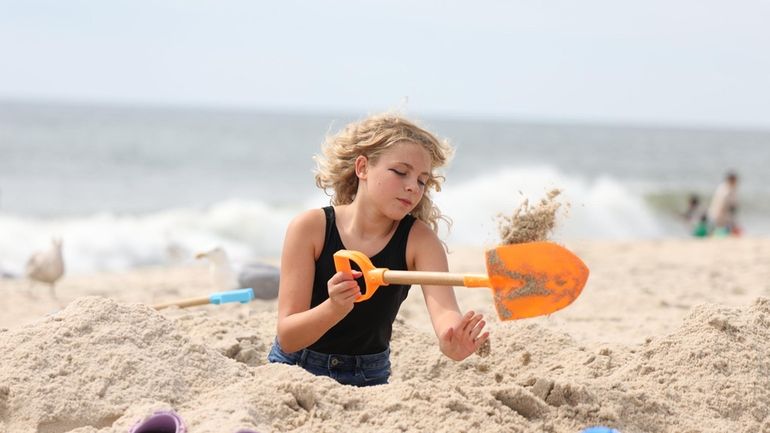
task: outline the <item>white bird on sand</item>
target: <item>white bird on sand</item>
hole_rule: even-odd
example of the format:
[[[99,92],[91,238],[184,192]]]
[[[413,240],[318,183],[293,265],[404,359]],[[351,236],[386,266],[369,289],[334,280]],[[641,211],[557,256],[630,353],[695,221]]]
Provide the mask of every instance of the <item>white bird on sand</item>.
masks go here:
[[[246,264],[239,268],[237,272],[233,268],[224,249],[219,246],[209,251],[197,254],[196,259],[208,258],[209,262],[209,269],[212,285],[216,291],[226,291],[244,288],[252,288],[256,299],[272,299],[277,298],[280,272],[277,267],[260,263],[252,263]]]
[[[52,246],[49,250],[34,253],[28,260],[26,267],[26,276],[31,280],[49,284],[51,291],[51,295],[55,297],[54,287],[56,282],[63,276],[65,270],[62,252],[62,241],[59,237],[52,239]]]

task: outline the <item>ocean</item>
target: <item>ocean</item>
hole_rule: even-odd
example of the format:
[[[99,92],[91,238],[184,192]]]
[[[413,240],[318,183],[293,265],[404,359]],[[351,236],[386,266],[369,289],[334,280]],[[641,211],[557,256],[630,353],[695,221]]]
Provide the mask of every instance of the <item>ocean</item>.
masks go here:
[[[367,114],[277,113],[263,111],[101,106],[0,102],[0,271],[20,275],[31,252],[47,248],[53,235],[63,239],[68,273],[123,270],[188,261],[197,252],[222,245],[235,260],[259,260],[279,257],[284,230],[291,217],[305,208],[325,206],[329,198],[314,185],[312,156],[318,153],[324,136]],[[525,199],[536,203],[552,188],[562,188],[564,208],[553,236],[557,240],[584,239],[648,239],[689,236],[689,229],[681,219],[689,194],[698,194],[705,205],[728,169],[739,173],[739,220],[746,236],[770,236],[770,169],[770,131],[750,131],[544,123],[498,119],[438,118],[405,113],[456,146],[456,157],[444,172],[447,178],[442,191],[434,195],[438,206],[454,221],[451,230],[440,232],[449,245],[493,245],[498,242],[497,215],[510,213]]]

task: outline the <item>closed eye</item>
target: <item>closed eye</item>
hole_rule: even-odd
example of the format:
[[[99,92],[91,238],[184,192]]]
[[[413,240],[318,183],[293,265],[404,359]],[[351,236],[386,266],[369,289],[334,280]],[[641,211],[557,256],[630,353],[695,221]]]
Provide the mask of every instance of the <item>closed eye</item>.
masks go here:
[[[393,168],[388,169],[393,172],[399,176],[402,177],[406,176],[408,174],[405,172],[403,172]],[[418,178],[417,181],[418,185],[422,188],[425,188],[426,186],[427,181],[423,181]]]

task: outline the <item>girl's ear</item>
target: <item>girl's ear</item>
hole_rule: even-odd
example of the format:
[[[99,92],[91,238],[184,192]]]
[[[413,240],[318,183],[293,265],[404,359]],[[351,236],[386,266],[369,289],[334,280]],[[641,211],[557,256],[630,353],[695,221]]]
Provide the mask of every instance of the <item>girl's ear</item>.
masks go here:
[[[368,168],[368,160],[366,156],[360,155],[355,159],[355,170],[356,176],[360,179],[366,179]]]

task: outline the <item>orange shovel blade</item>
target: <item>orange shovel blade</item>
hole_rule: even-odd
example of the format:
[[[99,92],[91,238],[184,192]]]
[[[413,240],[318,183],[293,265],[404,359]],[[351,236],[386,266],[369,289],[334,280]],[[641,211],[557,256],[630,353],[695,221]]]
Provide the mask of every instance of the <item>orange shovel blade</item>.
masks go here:
[[[487,271],[494,298],[495,306],[500,320],[512,320],[549,314],[567,306],[580,294],[587,280],[589,271],[586,265],[576,256],[568,250],[558,245],[546,241],[501,246],[486,252]]]

